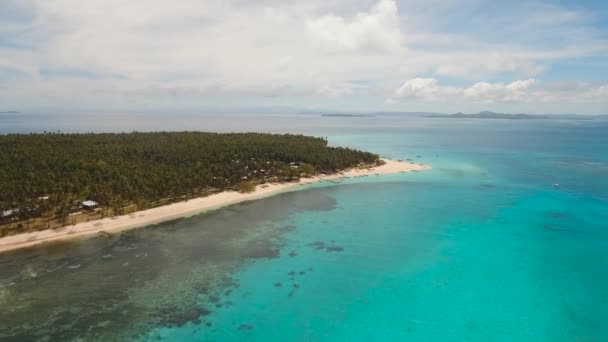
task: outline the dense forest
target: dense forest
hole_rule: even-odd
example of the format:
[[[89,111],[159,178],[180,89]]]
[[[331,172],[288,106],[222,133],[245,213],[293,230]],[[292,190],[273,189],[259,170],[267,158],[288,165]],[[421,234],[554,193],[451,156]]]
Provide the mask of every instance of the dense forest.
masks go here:
[[[65,134],[57,133],[0,135],[0,224],[39,217],[65,218],[80,208],[82,201],[89,200],[95,201],[107,212],[118,213],[127,206],[146,208],[162,200],[175,200],[203,195],[228,189],[251,189],[256,184],[268,181],[287,181],[317,173],[332,173],[358,165],[378,162],[378,155],[346,148],[330,147],[325,139],[298,135],[281,135],[250,133],[232,133],[228,134],[193,132],[169,132],[139,133],[117,134]]]

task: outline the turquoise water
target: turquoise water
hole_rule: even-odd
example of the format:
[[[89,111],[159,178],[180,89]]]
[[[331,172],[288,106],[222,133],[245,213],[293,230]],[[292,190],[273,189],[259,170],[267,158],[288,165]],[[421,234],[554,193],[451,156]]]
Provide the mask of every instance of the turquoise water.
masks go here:
[[[306,133],[327,136],[332,144],[364,148],[398,160],[409,158],[431,165],[432,171],[353,179],[338,185],[318,184],[299,191],[224,209],[220,211],[125,233],[119,236],[31,250],[0,257],[0,299],[5,315],[0,321],[11,334],[0,335],[0,339],[35,340],[45,334],[52,340],[85,339],[113,340],[222,341],[608,341],[608,126],[607,122],[458,120],[374,118],[301,122],[297,128]],[[284,119],[266,131],[293,131]],[[45,320],[49,312],[54,315],[43,328],[30,326],[28,320]],[[217,126],[236,124],[229,119]]]

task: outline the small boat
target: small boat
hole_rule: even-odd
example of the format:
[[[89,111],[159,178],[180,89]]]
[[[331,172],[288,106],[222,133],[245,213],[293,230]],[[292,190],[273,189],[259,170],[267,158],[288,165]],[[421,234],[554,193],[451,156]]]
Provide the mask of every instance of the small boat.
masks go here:
[[[553,188],[560,188],[560,184],[556,183],[554,185],[553,183]]]

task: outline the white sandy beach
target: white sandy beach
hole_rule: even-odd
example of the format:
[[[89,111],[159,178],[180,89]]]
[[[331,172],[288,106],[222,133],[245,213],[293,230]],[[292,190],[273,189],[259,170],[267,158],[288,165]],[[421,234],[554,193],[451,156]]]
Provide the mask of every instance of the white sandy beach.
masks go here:
[[[427,170],[429,166],[389,160],[384,160],[386,164],[370,169],[353,169],[340,173],[322,177],[302,178],[299,182],[285,183],[268,183],[265,187],[257,186],[256,190],[250,193],[243,193],[228,191],[208,196],[141,211],[125,215],[86,222],[60,228],[20,234],[0,238],[0,252],[19,249],[39,244],[93,236],[102,233],[113,233],[198,214],[207,211],[242,202],[271,196],[280,193],[297,189],[299,185],[330,180],[334,180],[344,177],[369,176]]]

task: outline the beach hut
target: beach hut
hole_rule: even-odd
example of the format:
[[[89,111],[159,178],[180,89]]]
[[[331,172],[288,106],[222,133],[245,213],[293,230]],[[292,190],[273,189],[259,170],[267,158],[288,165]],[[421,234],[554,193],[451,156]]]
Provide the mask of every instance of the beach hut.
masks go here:
[[[92,210],[98,207],[98,203],[95,201],[89,200],[87,200],[82,202],[82,208],[88,210]]]
[[[15,211],[15,210],[10,209],[12,210],[6,210],[1,212],[0,214],[0,218],[5,219],[7,219],[14,215]]]

